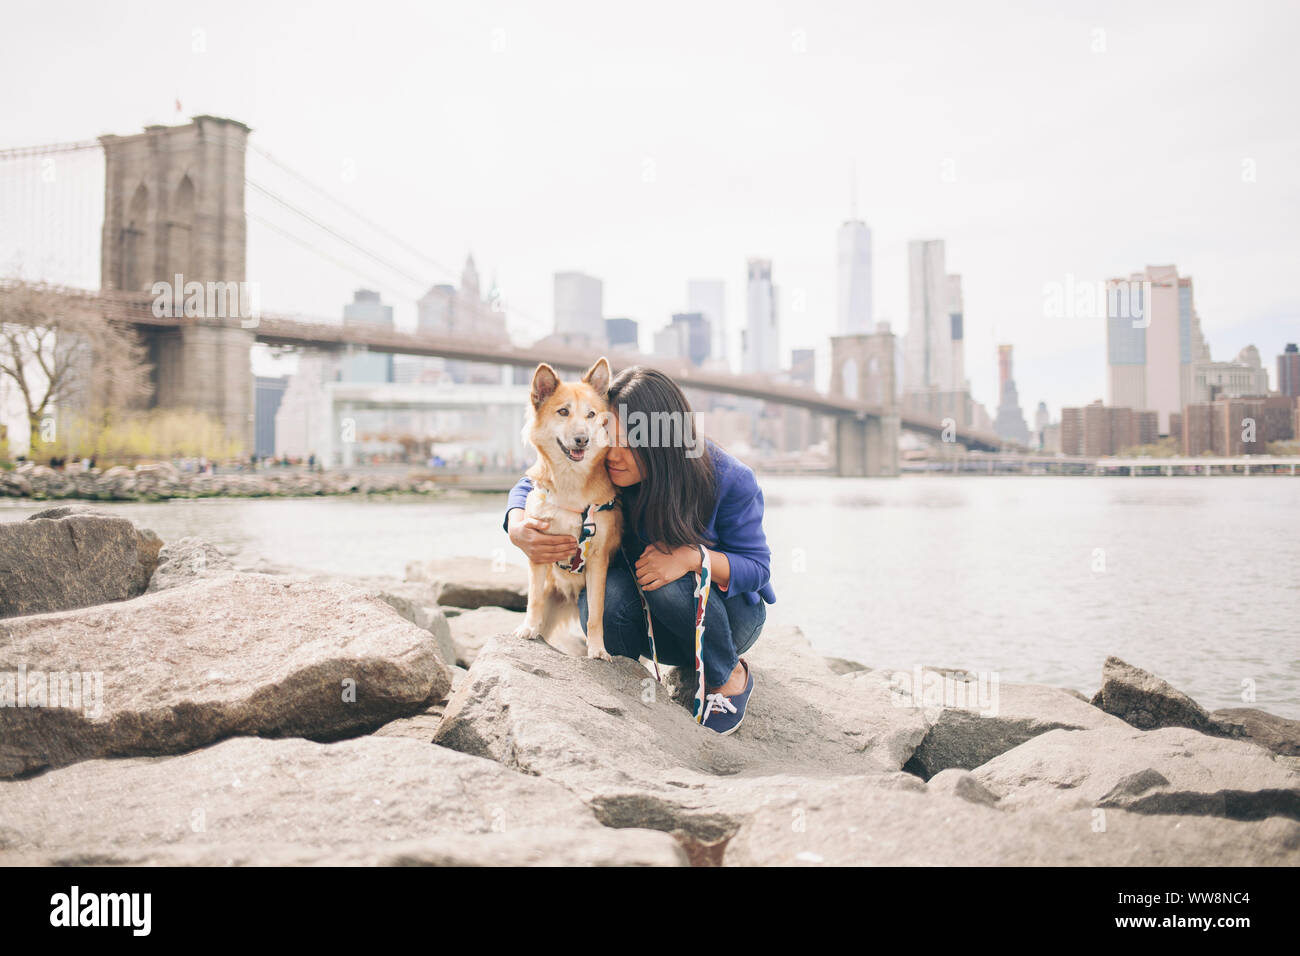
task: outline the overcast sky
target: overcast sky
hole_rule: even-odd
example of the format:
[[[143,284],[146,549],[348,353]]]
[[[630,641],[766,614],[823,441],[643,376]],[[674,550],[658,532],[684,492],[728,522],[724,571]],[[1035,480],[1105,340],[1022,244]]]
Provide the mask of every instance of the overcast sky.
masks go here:
[[[687,277],[724,277],[733,337],[743,322],[745,258],[769,256],[782,299],[781,349],[825,345],[834,323],[836,230],[850,210],[850,168],[856,163],[859,213],[874,231],[875,315],[906,328],[906,241],[946,239],[949,271],[964,276],[968,371],[976,398],[996,409],[996,344],[1012,342],[1025,415],[1043,398],[1056,410],[1105,396],[1104,329],[1097,320],[1045,316],[1044,284],[1097,280],[1168,262],[1194,278],[1196,304],[1216,360],[1253,342],[1272,371],[1283,343],[1300,339],[1299,5],[1292,3],[656,3],[239,3],[10,3],[0,44],[0,146],[79,140],[210,112],[247,122],[257,145],[425,253],[423,264],[251,153],[248,173],[421,280],[418,284],[329,239],[317,245],[335,261],[302,249],[258,222],[250,224],[249,278],[261,282],[265,308],[337,317],[355,287],[379,285],[403,324],[414,324],[414,297],[433,282],[454,281],[471,249],[487,283],[495,273],[520,340],[550,331],[552,272],[580,269],[604,280],[606,315],[638,318],[644,343],[684,304]],[[309,242],[319,233],[263,197],[250,197],[249,208]]]

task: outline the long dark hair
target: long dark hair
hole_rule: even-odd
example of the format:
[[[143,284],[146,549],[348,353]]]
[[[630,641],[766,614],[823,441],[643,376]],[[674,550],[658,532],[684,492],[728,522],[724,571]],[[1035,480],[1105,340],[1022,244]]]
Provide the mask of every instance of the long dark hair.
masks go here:
[[[685,545],[714,544],[706,534],[716,501],[716,479],[705,437],[695,429],[695,416],[680,387],[664,372],[641,366],[630,366],[619,373],[611,382],[608,392],[609,406],[628,435],[628,446],[638,461],[642,479],[634,493],[623,495],[625,519],[631,529],[641,529],[650,542],[663,545],[664,551]],[[659,426],[666,422],[677,422],[682,431],[672,433],[692,443],[702,453],[688,457],[685,441],[664,441]],[[643,423],[641,441],[633,426],[638,419]]]

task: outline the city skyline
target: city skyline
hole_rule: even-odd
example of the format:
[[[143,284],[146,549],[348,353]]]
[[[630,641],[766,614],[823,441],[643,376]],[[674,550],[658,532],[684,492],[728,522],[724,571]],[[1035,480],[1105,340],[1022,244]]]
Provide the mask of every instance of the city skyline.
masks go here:
[[[780,278],[781,354],[812,345],[822,360],[835,320],[836,225],[844,219],[844,165],[857,158],[860,218],[872,224],[875,318],[906,332],[906,243],[920,235],[942,236],[965,287],[967,377],[978,402],[996,406],[995,344],[1015,342],[1021,396],[1059,408],[1105,396],[1105,343],[1101,324],[1043,317],[1043,284],[1126,275],[1137,263],[1172,262],[1195,280],[1204,335],[1220,360],[1251,342],[1270,356],[1295,339],[1300,300],[1284,278],[1299,249],[1286,227],[1300,212],[1296,133],[1275,123],[1293,79],[1284,41],[1298,15],[1281,5],[1259,7],[1248,29],[1226,13],[1168,5],[1166,16],[1143,25],[1121,5],[1102,5],[1083,17],[1022,13],[1004,22],[950,4],[937,22],[964,39],[939,58],[929,14],[860,12],[847,5],[778,8],[747,18],[733,5],[695,11],[685,34],[669,19],[628,32],[610,29],[598,6],[567,5],[544,15],[489,5],[471,12],[375,14],[391,48],[379,53],[350,43],[336,17],[233,5],[180,16],[148,4],[132,24],[92,8],[74,20],[42,7],[14,13],[18,32],[84,49],[88,67],[114,76],[114,83],[90,88],[48,72],[35,56],[41,41],[12,50],[5,146],[133,133],[149,122],[174,123],[202,111],[234,117],[254,127],[253,141],[445,263],[458,264],[469,250],[500,277],[512,335],[527,341],[543,333],[531,319],[549,320],[552,274],[578,268],[605,282],[606,316],[627,316],[652,329],[683,309],[682,282],[693,275],[723,278],[732,330],[744,325],[745,260],[768,257]],[[374,284],[273,244],[256,223],[250,225],[250,277],[263,281],[266,307],[333,316],[356,288]],[[400,327],[415,327],[415,297],[458,272],[429,270],[423,289],[382,292]],[[318,53],[336,46],[356,55],[358,68],[336,77]],[[848,86],[876,91],[844,124]],[[1104,145],[1152,141],[1163,148],[1119,155]],[[428,134],[411,128],[410,114],[432,110],[436,120]],[[575,96],[575,115],[558,118],[546,104]],[[605,62],[619,64],[595,90],[585,79]],[[303,97],[259,97],[263,88],[301,88]],[[1048,70],[1053,91],[1035,90],[1034,75]],[[437,146],[450,127],[463,150]],[[264,33],[255,45],[244,36],[250,23]],[[35,88],[19,76],[46,76]]]

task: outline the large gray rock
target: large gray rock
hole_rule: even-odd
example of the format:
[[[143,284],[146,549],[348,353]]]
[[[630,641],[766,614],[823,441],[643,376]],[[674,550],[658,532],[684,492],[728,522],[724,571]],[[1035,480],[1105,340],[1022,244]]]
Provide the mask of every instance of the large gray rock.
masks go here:
[[[684,831],[696,840],[717,841],[733,830],[774,778],[844,774],[895,774],[923,787],[920,781],[898,772],[925,734],[926,722],[919,710],[894,706],[888,685],[869,671],[836,676],[793,627],[766,632],[746,656],[754,672],[755,688],[745,723],[736,734],[724,738],[699,725],[639,663],[618,657],[612,662],[569,657],[543,644],[506,637],[490,638],[449,703],[435,740],[444,746],[496,760],[511,768],[557,780],[585,798],[608,825]]]
[[[152,531],[136,528],[130,521],[81,507],[71,506],[38,512],[25,521],[0,523],[0,617],[45,613],[125,600],[143,592],[157,563],[161,540]]]
[[[1251,743],[1206,735],[1187,728],[1173,727],[1150,731],[1108,727],[1081,731],[1055,730],[1034,738],[972,771],[977,780],[999,797],[999,807],[1050,809],[1114,808],[1149,814],[1180,814],[1215,816],[1247,821],[1276,815],[1300,820],[1300,774],[1278,762],[1271,753]]]
[[[408,563],[406,570],[407,581],[426,582],[433,586],[436,599],[439,604],[469,609],[487,606],[494,606],[521,611],[527,608],[527,569],[519,566],[473,557],[462,557]]]
[[[160,537],[150,529],[134,525],[136,537],[138,564],[133,575],[131,591],[132,596],[144,593],[160,560],[160,550],[164,545]],[[51,519],[56,520],[75,515],[95,515],[105,517],[120,517],[93,506],[75,503],[48,508],[28,516],[27,520]]]
[[[1212,716],[1216,729],[1226,736],[1239,737],[1263,747],[1276,754],[1300,758],[1300,722],[1276,716],[1254,708],[1230,708],[1213,711]]]
[[[429,632],[434,639],[440,660],[454,664],[459,661],[459,651],[452,638],[449,622],[437,602],[436,588],[425,582],[412,582],[383,578],[354,578],[347,581],[374,595],[394,609],[405,619]]]
[[[99,864],[503,864],[684,864],[684,853],[667,834],[601,828],[590,810],[558,784],[506,770],[495,763],[409,740],[366,737],[328,744],[299,740],[234,739],[181,756],[89,761],[26,780],[0,783],[0,866],[22,863]]]
[[[997,682],[995,707],[985,709],[977,706],[947,707],[938,710],[926,735],[906,768],[927,779],[949,768],[970,770],[1038,735],[1054,729],[1094,729],[1108,726],[1127,729],[1125,722],[1098,709],[1067,690],[1047,686]],[[968,686],[978,685],[978,681],[963,681]],[[975,701],[977,697],[969,694],[965,699]]]
[[[953,793],[919,792],[911,788],[874,786],[868,778],[817,783],[783,793],[775,792],[753,809],[724,848],[725,865],[930,866],[1072,865],[1289,866],[1300,864],[1300,823],[1282,818],[1243,822],[1201,817],[1153,816],[1113,809],[1100,816],[1089,810],[1007,813]],[[953,770],[937,775],[946,779],[962,772]]]
[[[1187,695],[1171,686],[1168,682],[1147,671],[1129,664],[1114,656],[1108,656],[1104,662],[1102,686],[1092,700],[1092,704],[1138,728],[1146,730],[1172,726],[1185,727],[1208,733],[1215,733],[1215,725],[1209,714]]]
[[[216,546],[196,537],[184,537],[163,546],[159,554],[159,560],[148,586],[148,592],[154,592],[191,583],[200,579],[223,575],[233,569],[233,564]]]
[[[451,680],[428,633],[407,622],[383,602],[346,585],[233,572],[119,603],[8,620],[0,660],[0,695],[16,697],[15,673],[22,666],[35,687],[34,673],[87,673],[87,692],[78,707],[0,706],[0,777],[97,757],[177,753],[233,735],[304,736],[322,740],[363,732],[395,718],[417,713],[447,693]]]

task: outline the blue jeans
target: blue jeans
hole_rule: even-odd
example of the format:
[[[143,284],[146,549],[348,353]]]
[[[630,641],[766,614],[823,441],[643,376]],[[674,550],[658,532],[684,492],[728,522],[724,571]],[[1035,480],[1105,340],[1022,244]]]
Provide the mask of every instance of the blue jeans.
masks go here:
[[[739,595],[728,597],[713,585],[706,607],[701,651],[707,686],[716,688],[726,683],[738,662],[738,657],[755,643],[765,622],[766,606],[761,599],[754,605],[747,605]],[[695,574],[688,573],[674,581],[643,593],[650,611],[660,663],[694,670],[695,620]],[[650,657],[651,652],[645,617],[634,576],[624,554],[620,552],[611,561],[607,576],[603,617],[605,646],[609,654],[633,658]],[[588,602],[585,588],[579,598],[579,618],[585,634],[587,627]]]

